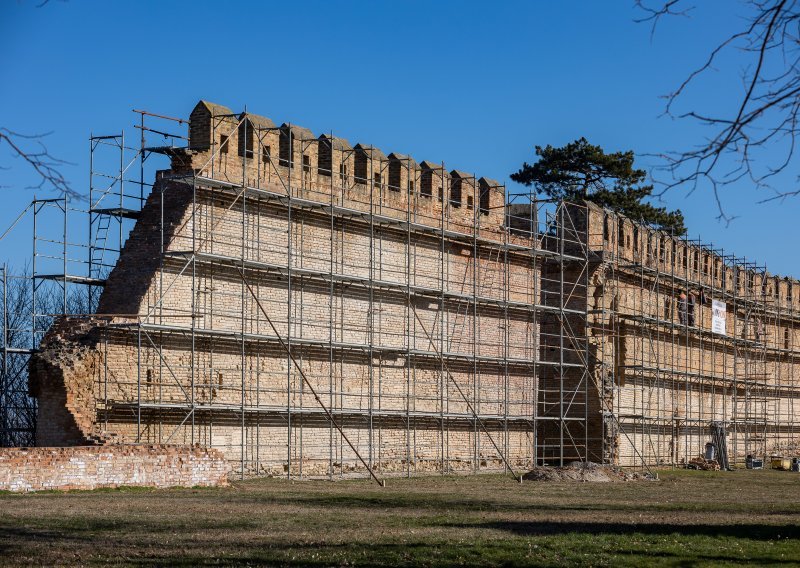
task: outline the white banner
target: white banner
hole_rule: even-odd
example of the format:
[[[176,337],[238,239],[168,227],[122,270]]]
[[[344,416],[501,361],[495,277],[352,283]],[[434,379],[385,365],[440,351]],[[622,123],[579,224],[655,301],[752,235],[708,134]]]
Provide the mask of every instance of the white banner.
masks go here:
[[[717,334],[726,335],[726,303],[718,300],[712,300],[712,332]]]

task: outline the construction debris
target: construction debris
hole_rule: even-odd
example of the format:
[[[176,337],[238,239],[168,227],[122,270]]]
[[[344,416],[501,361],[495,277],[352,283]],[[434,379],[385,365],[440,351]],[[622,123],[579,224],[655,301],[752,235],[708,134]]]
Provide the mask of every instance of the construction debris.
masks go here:
[[[724,424],[720,422],[711,422],[711,429],[712,441],[705,444],[705,454],[690,459],[685,465],[686,469],[702,470],[707,471],[730,470],[726,438],[727,434]]]
[[[707,459],[703,456],[697,456],[697,457],[690,459],[686,467],[690,469],[712,471],[717,471],[721,469],[720,464],[717,460],[713,459]]]
[[[596,482],[602,483],[609,482],[621,482],[645,480],[654,480],[651,476],[637,472],[629,472],[615,466],[603,465],[591,462],[572,462],[563,467],[556,467],[544,466],[538,467],[523,475],[523,481],[552,481],[559,482],[563,481]]]

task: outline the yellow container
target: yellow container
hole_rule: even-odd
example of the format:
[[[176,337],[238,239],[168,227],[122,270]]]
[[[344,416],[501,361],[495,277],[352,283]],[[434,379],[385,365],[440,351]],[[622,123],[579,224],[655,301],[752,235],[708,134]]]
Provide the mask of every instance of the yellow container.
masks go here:
[[[785,470],[787,471],[791,469],[791,459],[774,457],[771,460],[771,468],[778,470]]]

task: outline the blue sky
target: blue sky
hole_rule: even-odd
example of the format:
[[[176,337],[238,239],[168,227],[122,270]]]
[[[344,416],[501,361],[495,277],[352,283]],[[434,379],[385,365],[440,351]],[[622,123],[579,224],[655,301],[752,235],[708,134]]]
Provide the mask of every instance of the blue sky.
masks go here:
[[[534,144],[560,145],[582,136],[610,151],[634,149],[643,167],[651,162],[646,155],[697,144],[704,132],[695,125],[662,117],[663,99],[739,21],[734,1],[704,0],[691,16],[662,23],[652,39],[648,25],[637,24],[633,1],[427,2],[147,2],[52,1],[37,9],[35,0],[5,1],[0,8],[0,125],[25,133],[52,132],[46,140],[51,153],[74,164],[63,168],[74,189],[84,190],[88,176],[88,135],[125,131],[134,137],[132,108],[185,117],[199,98],[306,126],[317,133],[332,131],[351,140],[430,160],[507,182],[511,190],[519,189],[507,177],[526,160],[532,160]],[[664,204],[684,210],[690,235],[765,264],[772,273],[800,275],[794,244],[800,236],[798,200],[757,204],[764,197],[744,182],[722,194],[727,212],[739,217],[729,225],[716,221],[716,206],[708,189],[669,192]],[[0,183],[4,197],[0,225],[4,229],[31,198],[33,177],[27,167],[0,148]],[[720,73],[688,93],[686,103],[728,109],[740,89],[737,77]],[[30,229],[24,224],[0,244],[0,258],[19,266],[30,253]]]

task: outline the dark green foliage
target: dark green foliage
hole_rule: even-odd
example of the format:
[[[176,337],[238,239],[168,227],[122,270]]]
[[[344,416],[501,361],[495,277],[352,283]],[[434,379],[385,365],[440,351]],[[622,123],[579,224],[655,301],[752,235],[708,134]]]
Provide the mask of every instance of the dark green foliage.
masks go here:
[[[554,199],[573,201],[586,200],[657,228],[683,235],[686,231],[681,210],[668,211],[663,207],[656,207],[644,201],[652,194],[653,186],[643,184],[647,175],[645,171],[633,168],[634,156],[632,151],[605,154],[601,147],[590,144],[584,137],[561,148],[535,146],[535,152],[539,159],[535,164],[524,163],[519,171],[511,175],[511,179],[526,186],[535,188],[536,192]]]

